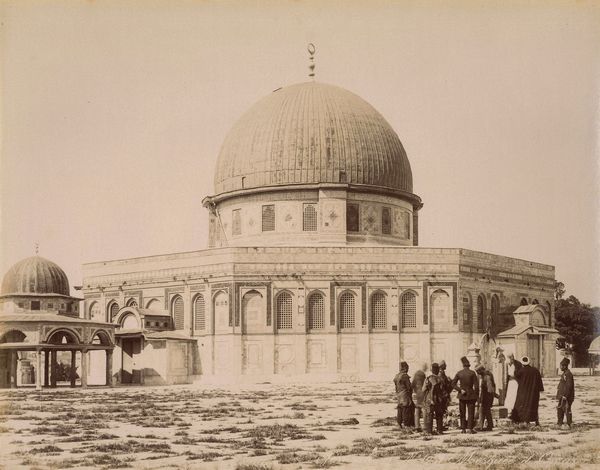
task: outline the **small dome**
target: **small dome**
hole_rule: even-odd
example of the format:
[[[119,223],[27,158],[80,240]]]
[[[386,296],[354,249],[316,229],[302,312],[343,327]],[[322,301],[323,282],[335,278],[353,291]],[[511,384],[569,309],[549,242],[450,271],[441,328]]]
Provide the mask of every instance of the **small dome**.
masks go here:
[[[217,161],[214,183],[216,194],[240,189],[293,184],[338,183],[362,184],[393,189],[412,193],[413,188],[411,168],[405,151],[396,133],[379,112],[357,95],[339,87],[316,82],[310,82],[292,85],[275,91],[255,104],[233,127],[226,137]]]
[[[38,256],[34,256],[20,261],[11,267],[5,275],[2,282],[1,291],[2,294],[54,294],[69,296],[70,292],[68,279],[64,271],[56,264],[48,260]]]

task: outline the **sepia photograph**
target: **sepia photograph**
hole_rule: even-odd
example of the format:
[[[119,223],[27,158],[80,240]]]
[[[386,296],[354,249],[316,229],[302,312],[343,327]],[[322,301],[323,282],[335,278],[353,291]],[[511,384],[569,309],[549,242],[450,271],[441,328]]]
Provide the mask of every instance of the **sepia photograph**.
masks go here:
[[[371,0],[0,0],[0,469],[207,469],[254,470],[339,469],[566,470],[600,468],[600,2],[591,0],[503,1]]]

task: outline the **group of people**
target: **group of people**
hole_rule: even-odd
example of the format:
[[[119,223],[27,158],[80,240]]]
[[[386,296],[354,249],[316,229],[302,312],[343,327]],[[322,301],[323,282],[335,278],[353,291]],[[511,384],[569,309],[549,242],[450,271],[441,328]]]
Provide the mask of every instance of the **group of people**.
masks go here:
[[[411,379],[408,374],[409,366],[405,361],[400,363],[400,371],[394,379],[397,401],[397,422],[400,427],[421,431],[421,418],[423,421],[424,431],[429,434],[442,434],[447,428],[443,426],[453,390],[458,392],[460,423],[461,432],[474,434],[478,431],[491,431],[493,427],[492,406],[495,398],[499,398],[493,374],[482,365],[478,365],[474,372],[467,357],[461,357],[462,368],[452,380],[446,375],[446,364],[443,360],[438,363],[432,363],[430,373],[428,364],[424,362]],[[527,356],[520,361],[515,360],[514,355],[509,353],[507,365],[507,382],[504,388],[506,392],[504,404],[509,411],[511,420],[516,423],[527,423],[534,422],[539,425],[538,411],[540,393],[544,390],[540,371],[531,365]],[[572,423],[571,406],[574,399],[574,384],[573,377],[568,367],[570,359],[564,358],[560,365],[562,373],[557,390],[557,417],[559,425],[563,425],[565,417],[569,428]],[[479,405],[478,427],[475,429],[475,405]],[[432,429],[435,420],[436,432]]]

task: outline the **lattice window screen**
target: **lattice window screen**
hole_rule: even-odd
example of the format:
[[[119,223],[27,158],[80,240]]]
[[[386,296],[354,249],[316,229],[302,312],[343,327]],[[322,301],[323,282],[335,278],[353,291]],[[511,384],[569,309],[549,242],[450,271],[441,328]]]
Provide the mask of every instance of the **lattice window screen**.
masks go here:
[[[340,329],[355,328],[355,297],[351,292],[347,292],[342,294],[340,298]]]
[[[194,326],[195,330],[205,330],[206,326],[205,301],[203,296],[200,294],[195,297],[194,303],[194,314],[195,322]]]
[[[322,294],[318,293],[314,293],[309,298],[309,307],[308,311],[309,315],[309,329],[324,329],[324,300]]]
[[[277,329],[290,329],[293,327],[292,308],[292,299],[289,293],[284,292],[277,297],[276,307],[277,309],[276,315],[277,321]]]
[[[380,292],[372,295],[371,300],[371,324],[372,328],[377,329],[385,329],[387,326],[387,304],[385,295]]]
[[[275,205],[263,205],[262,208],[262,231],[275,231]]]
[[[173,300],[172,307],[172,316],[174,321],[174,325],[176,330],[182,330],[184,327],[184,304],[183,300],[179,295]]]
[[[416,328],[416,298],[415,294],[411,292],[407,292],[402,296],[401,301],[401,308],[402,328]]]
[[[113,321],[119,309],[119,307],[118,303],[115,302],[111,304],[109,314],[110,312],[110,316],[109,321]]]
[[[317,212],[314,204],[304,204],[303,219],[303,231],[317,231]]]

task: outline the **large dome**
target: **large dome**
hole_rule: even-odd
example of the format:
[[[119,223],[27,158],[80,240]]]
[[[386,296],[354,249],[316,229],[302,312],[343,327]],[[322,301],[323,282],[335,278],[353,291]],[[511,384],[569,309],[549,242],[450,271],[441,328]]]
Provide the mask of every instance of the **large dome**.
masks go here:
[[[56,264],[48,260],[38,256],[34,256],[20,261],[11,267],[5,275],[2,282],[1,291],[2,295],[9,294],[55,294],[69,296],[70,294],[68,279],[64,271]]]
[[[362,184],[393,189],[412,193],[412,173],[406,153],[397,135],[381,114],[362,98],[342,88],[317,82],[307,82],[286,87],[275,91],[257,103],[238,120],[225,139],[217,163],[215,175],[215,190],[217,194],[241,189],[292,184],[338,183]]]

